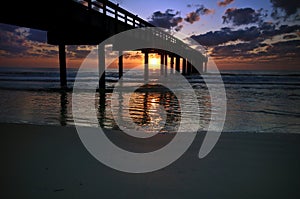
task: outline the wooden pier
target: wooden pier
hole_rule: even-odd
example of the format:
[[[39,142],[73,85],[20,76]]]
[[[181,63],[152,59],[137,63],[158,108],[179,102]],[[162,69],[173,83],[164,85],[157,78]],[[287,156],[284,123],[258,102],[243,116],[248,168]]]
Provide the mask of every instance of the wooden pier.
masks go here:
[[[150,27],[154,27],[153,25],[130,12],[107,0],[84,0],[80,1],[66,0],[36,1],[30,0],[18,2],[18,7],[15,1],[7,1],[3,2],[0,11],[0,23],[4,23],[9,24],[42,30],[47,32],[47,44],[58,45],[59,49],[60,77],[61,88],[67,88],[67,71],[65,45],[97,45],[108,38],[124,31],[137,28]],[[165,68],[161,67],[161,75],[167,75],[168,65],[172,71],[175,70],[185,75],[189,75],[197,71],[192,67],[192,63],[197,63],[198,71],[202,72],[207,69],[207,58],[203,55],[192,60],[188,60],[173,53],[156,49],[140,49],[145,54],[144,63],[148,64],[150,53],[156,53],[161,55],[161,64],[165,64]],[[175,44],[186,45],[184,48],[189,48],[192,54],[195,50],[189,47],[181,41],[164,31],[153,32],[152,37],[165,45],[171,46]],[[99,70],[104,72],[99,79],[99,88],[105,89],[105,58],[104,49],[99,49]],[[123,56],[119,56],[119,78],[121,78],[123,73]],[[148,80],[148,66],[145,64],[145,80]],[[127,49],[117,49],[120,55]],[[168,57],[172,58],[170,64],[168,62]],[[202,67],[204,62],[205,68]]]

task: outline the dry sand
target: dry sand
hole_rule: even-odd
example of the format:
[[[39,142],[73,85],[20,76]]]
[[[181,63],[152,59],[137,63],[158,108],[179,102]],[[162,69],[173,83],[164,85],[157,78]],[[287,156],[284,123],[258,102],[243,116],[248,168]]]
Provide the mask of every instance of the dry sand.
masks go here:
[[[198,198],[247,198],[251,199],[258,198],[300,198],[300,134],[274,134],[236,133],[223,133],[219,141],[212,152],[206,158],[199,160],[197,156],[204,134],[200,132],[189,149],[178,161],[163,169],[155,172],[143,174],[133,174],[123,173],[104,166],[90,155],[81,143],[74,127],[65,127],[43,126],[12,124],[1,124],[1,164],[0,176],[1,174],[0,198],[36,198],[40,199],[53,198],[69,198],[73,199],[80,198],[88,199],[97,198],[160,198]],[[116,141],[119,145],[130,143],[128,148],[138,148],[142,151],[147,151],[161,146],[170,139],[171,135],[159,135],[148,142],[132,140],[116,131],[108,132],[112,140]]]

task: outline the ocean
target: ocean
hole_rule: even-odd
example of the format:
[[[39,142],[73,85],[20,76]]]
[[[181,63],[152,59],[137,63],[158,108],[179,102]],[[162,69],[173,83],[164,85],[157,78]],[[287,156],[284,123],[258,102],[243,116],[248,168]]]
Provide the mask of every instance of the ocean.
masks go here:
[[[227,113],[223,132],[244,133],[250,132],[263,133],[300,133],[300,71],[221,71],[223,81],[225,86],[227,99]],[[0,72],[0,123],[26,123],[40,125],[50,125],[73,126],[72,107],[72,89],[64,92],[60,91],[59,70],[54,68],[21,68],[1,67]],[[119,129],[111,113],[116,110],[124,120],[124,125],[130,117],[138,125],[152,132],[172,133],[177,131],[180,121],[181,113],[177,98],[172,92],[167,92],[155,89],[137,91],[132,94],[124,92],[119,98],[123,99],[130,98],[129,107],[124,107],[130,111],[123,113],[119,106],[111,103],[112,92],[107,92],[104,97],[95,91],[95,106],[97,110],[97,123],[91,123],[89,119],[90,115],[83,115],[79,121],[79,125],[86,126],[101,126],[108,129]],[[210,121],[211,108],[209,92],[203,79],[196,76],[192,76],[187,78],[195,91],[198,100],[201,120],[199,130],[205,132]],[[106,76],[108,90],[112,90],[118,79],[118,74],[116,70],[108,70]],[[127,77],[126,81],[129,85],[133,85],[143,77],[143,71],[136,70],[136,75]],[[97,81],[97,75],[87,70],[80,81],[90,83]],[[68,87],[72,88],[78,69],[68,69],[67,73],[68,79]],[[86,93],[82,91],[82,108],[85,109]],[[216,75],[207,73],[207,78],[213,80]],[[166,117],[161,115],[161,106],[165,109]],[[154,74],[159,74],[159,70],[150,70]]]

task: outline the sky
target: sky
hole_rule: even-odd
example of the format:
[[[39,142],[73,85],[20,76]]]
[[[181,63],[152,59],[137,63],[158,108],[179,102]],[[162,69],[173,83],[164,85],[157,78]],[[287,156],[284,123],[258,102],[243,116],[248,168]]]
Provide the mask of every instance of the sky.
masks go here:
[[[112,2],[117,3],[122,7],[157,26],[169,29],[175,36],[179,33],[193,39],[206,48],[210,59],[216,63],[220,70],[300,70],[300,1],[294,0],[153,0],[149,1],[123,0],[112,0]],[[0,23],[0,67],[16,66],[19,67],[58,67],[58,47],[47,44],[47,33],[43,31],[22,27],[18,27]],[[67,63],[68,67],[78,67],[92,48],[89,46],[67,46]],[[143,56],[135,52],[125,56],[125,65],[132,63],[139,62]]]

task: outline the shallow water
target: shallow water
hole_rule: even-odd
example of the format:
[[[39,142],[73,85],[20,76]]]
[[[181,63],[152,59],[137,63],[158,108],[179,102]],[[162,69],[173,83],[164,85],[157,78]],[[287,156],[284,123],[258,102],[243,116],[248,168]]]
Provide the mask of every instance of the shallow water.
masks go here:
[[[227,100],[227,111],[224,131],[233,132],[256,132],[267,133],[271,132],[286,133],[300,133],[300,74],[294,72],[286,73],[246,72],[229,71],[222,76],[225,85]],[[74,125],[72,114],[72,92],[59,92],[54,89],[59,87],[59,78],[58,71],[54,69],[0,69],[0,122],[25,123],[59,125]],[[85,126],[95,126],[99,125],[109,129],[118,129],[119,127],[113,118],[112,109],[121,118],[124,126],[132,121],[140,127],[150,132],[164,132],[169,133],[177,131],[181,121],[181,110],[177,99],[173,92],[151,89],[141,90],[132,94],[127,92],[120,93],[117,101],[122,103],[127,99],[131,100],[129,105],[123,104],[122,109],[119,104],[111,104],[112,93],[106,93],[105,97],[95,92],[95,105],[97,112],[97,123],[91,123],[93,115],[84,110],[88,107],[86,102],[91,95],[88,91],[81,93],[81,106],[83,115],[78,124]],[[189,80],[197,96],[200,112],[200,123],[199,130],[206,130],[210,121],[211,111],[210,96],[203,79],[192,77]],[[114,70],[107,74],[108,81],[107,85],[110,89],[117,79],[117,74]],[[98,78],[87,72],[86,78],[81,80],[89,84]],[[72,86],[76,71],[70,69],[68,85]],[[129,86],[134,85],[140,79],[131,77],[126,80]],[[210,74],[207,78],[214,82],[214,76]],[[185,102],[191,105],[196,102],[192,101]],[[141,74],[137,71],[137,77]]]

